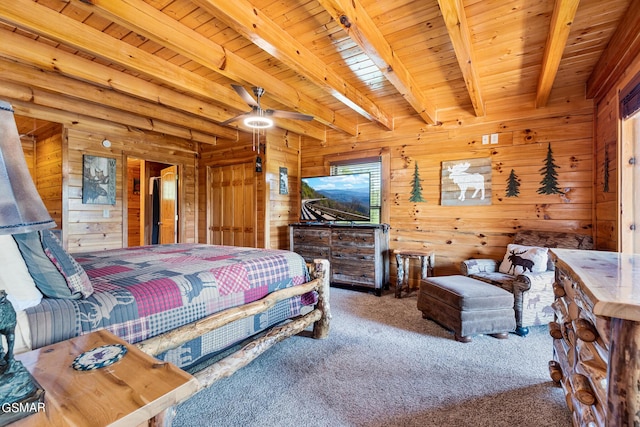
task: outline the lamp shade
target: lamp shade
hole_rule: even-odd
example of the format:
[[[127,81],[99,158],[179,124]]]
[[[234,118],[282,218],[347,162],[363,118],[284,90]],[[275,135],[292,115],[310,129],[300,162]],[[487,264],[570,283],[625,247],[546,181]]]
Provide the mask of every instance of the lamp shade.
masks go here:
[[[0,100],[0,234],[18,234],[55,227],[55,223],[49,214],[40,196],[30,175],[23,152],[12,108],[8,102]]]

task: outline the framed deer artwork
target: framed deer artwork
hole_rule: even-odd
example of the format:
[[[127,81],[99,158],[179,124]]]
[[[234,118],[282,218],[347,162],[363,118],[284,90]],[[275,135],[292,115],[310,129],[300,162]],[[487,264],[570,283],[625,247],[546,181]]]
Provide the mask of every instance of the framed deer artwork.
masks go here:
[[[471,159],[442,162],[441,185],[441,205],[448,206],[466,206],[491,205],[491,200],[492,196],[491,191],[491,158],[476,158]]]
[[[116,159],[87,155],[83,155],[82,204],[105,204],[114,205],[116,202]]]

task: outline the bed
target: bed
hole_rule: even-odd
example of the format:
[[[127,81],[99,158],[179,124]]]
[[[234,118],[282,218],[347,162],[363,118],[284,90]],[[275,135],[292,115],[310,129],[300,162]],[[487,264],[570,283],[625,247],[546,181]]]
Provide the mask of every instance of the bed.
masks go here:
[[[51,283],[52,273],[45,274],[41,271],[44,261],[33,261],[33,253],[43,248],[46,256],[58,270],[64,272],[70,294],[63,297],[45,297],[36,305],[25,309],[26,328],[33,349],[99,329],[106,329],[161,360],[171,362],[186,370],[242,342],[253,339],[251,343],[195,374],[204,387],[244,366],[273,344],[313,326],[313,337],[325,338],[329,332],[328,261],[321,260],[308,266],[302,257],[289,251],[197,244],[156,245],[68,255],[49,231],[14,236],[34,280],[40,273],[42,283]]]

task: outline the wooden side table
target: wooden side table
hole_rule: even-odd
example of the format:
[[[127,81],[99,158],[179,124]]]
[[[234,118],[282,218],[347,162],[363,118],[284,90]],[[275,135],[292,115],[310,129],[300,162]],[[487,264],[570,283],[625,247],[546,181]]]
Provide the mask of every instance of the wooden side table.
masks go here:
[[[409,292],[409,281],[410,259],[415,258],[419,259],[421,264],[421,279],[423,280],[430,276],[434,276],[433,272],[435,261],[435,251],[430,249],[404,249],[398,248],[393,251],[397,264],[397,282],[395,294],[395,298],[401,298],[402,287],[403,288],[405,284]]]
[[[16,422],[12,427],[35,426],[127,426],[152,425],[163,418],[165,411],[196,392],[200,386],[194,377],[170,363],[162,362],[144,353],[106,330],[101,330],[25,353],[16,356],[24,365],[45,390],[44,411],[33,414]],[[75,370],[72,366],[74,359],[83,352],[107,344],[124,344],[127,348],[127,352],[122,359],[106,367],[85,371]],[[168,422],[172,418],[167,414]]]

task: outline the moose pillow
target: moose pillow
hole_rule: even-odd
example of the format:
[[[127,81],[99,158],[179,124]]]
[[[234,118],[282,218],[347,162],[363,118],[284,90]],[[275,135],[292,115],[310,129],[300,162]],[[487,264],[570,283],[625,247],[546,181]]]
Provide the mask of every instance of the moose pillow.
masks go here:
[[[525,273],[540,273],[547,270],[548,252],[547,248],[527,246],[513,244],[509,244],[504,258],[499,267],[499,272],[514,275],[519,275]]]

